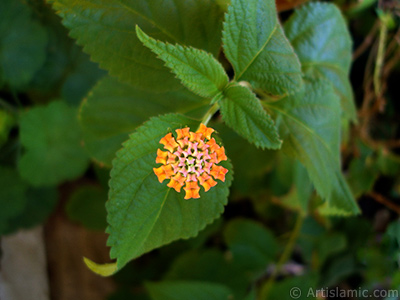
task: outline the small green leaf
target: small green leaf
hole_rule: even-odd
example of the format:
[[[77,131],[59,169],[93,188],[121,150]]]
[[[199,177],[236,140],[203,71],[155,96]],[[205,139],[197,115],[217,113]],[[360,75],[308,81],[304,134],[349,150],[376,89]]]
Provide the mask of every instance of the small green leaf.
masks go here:
[[[31,15],[31,11],[27,5],[18,0],[2,0],[0,3],[0,86],[3,80],[13,88],[22,88],[30,82],[35,74],[41,67],[44,63],[46,58],[46,49],[48,38],[45,29],[37,22],[32,19]]]
[[[208,98],[212,98],[218,94],[228,84],[228,78],[221,64],[210,54],[204,51],[189,47],[185,47],[178,45],[173,45],[155,40],[146,34],[137,26],[136,31],[139,38],[143,43],[147,47],[157,54],[160,59],[164,61],[166,66],[170,68],[187,88],[200,96]]]
[[[15,170],[10,168],[4,167],[0,167],[0,207],[1,205],[0,214],[0,235],[9,230],[9,221],[23,212],[25,206],[27,202],[26,192],[28,187],[20,178]]]
[[[244,80],[250,82],[253,87],[275,95],[289,94],[294,92],[300,88],[302,84],[301,66],[297,57],[285,36],[277,18],[277,14],[274,0],[232,0],[227,13],[223,33],[224,50],[228,60],[232,63],[235,73],[235,81]]]
[[[303,274],[305,275],[284,278],[284,279],[280,281],[275,283],[272,287],[268,295],[268,299],[292,300],[294,299],[305,300],[316,299],[316,295],[318,278],[315,274]]]
[[[278,245],[272,233],[260,224],[252,220],[240,219],[234,219],[227,224],[224,233],[225,242],[228,246],[232,253],[235,264],[242,272],[253,272],[258,273],[265,270],[266,266],[275,259],[278,249]]]
[[[219,102],[223,119],[226,123],[229,126],[243,137],[258,147],[272,149],[279,149],[281,146],[281,142],[273,121],[271,118],[263,108],[256,96],[247,88],[239,85],[234,85],[227,88],[224,92],[224,97]]]
[[[324,214],[332,214],[351,215],[359,213],[359,209],[341,172],[339,147],[340,137],[340,103],[330,83],[325,81],[319,81],[306,84],[304,91],[274,103],[265,103],[266,106],[277,114],[277,119],[284,142],[283,149],[288,155],[297,159],[305,166],[312,181],[319,195],[325,200],[324,208]]]
[[[1,208],[0,213],[0,236],[3,235],[12,233],[22,228],[30,228],[44,221],[53,210],[58,200],[57,191],[53,188],[44,188],[36,189],[28,186],[25,181],[22,180],[16,170],[8,167],[0,166],[0,204]]]
[[[320,78],[325,78],[332,82],[336,92],[340,95],[343,110],[346,117],[355,120],[356,118],[356,112],[351,84],[349,80],[349,75],[352,57],[352,40],[345,21],[340,11],[335,5],[330,3],[313,2],[299,8],[285,24],[285,33],[292,44],[301,62],[303,71],[306,77],[314,80]]]
[[[163,280],[191,280],[212,282],[222,284],[230,288],[235,293],[235,299],[241,299],[246,292],[248,285],[250,282],[244,273],[245,272],[237,272],[231,259],[227,259],[223,252],[216,249],[209,248],[204,250],[189,251],[185,252],[175,259]]]
[[[102,264],[98,264],[85,257],[83,257],[84,262],[88,268],[94,272],[95,273],[105,277],[109,276],[113,274],[117,271],[117,263]]]
[[[53,3],[53,7],[63,19],[63,24],[71,30],[70,35],[77,40],[78,44],[84,46],[84,51],[90,54],[93,61],[98,62],[102,68],[109,70],[110,74],[140,89],[158,92],[176,90],[182,86],[162,63],[151,51],[145,48],[136,36],[135,28],[136,24],[159,40],[190,46],[207,51],[215,55],[219,54],[223,12],[214,0],[187,0],[183,1],[165,0],[143,0],[139,1],[127,0],[93,0],[81,1],[59,0],[49,0]]]
[[[35,107],[20,115],[20,136],[21,144],[25,147],[25,151],[18,163],[18,168],[22,178],[28,182],[35,186],[47,186],[56,185],[66,180],[71,180],[80,176],[86,169],[88,165],[88,157],[81,145],[81,137],[80,130],[76,114],[76,109],[70,107],[63,102],[55,101],[44,107]]]
[[[352,160],[349,165],[348,171],[347,180],[355,198],[359,197],[363,194],[372,190],[375,182],[379,175],[379,171],[377,166],[375,162],[375,152],[370,148],[366,145],[360,141],[356,143],[359,155]]]
[[[106,205],[108,213],[107,220],[109,224],[107,231],[110,235],[107,243],[111,248],[110,255],[112,259],[116,258],[118,269],[122,268],[128,261],[156,248],[181,238],[189,238],[197,235],[200,230],[217,218],[223,211],[226,204],[232,177],[232,168],[229,162],[220,163],[229,170],[225,182],[220,182],[207,192],[201,191],[201,199],[184,200],[184,192],[178,193],[174,190],[167,187],[166,182],[160,184],[152,168],[157,166],[155,162],[156,153],[160,146],[159,140],[171,130],[187,126],[194,130],[199,126],[199,122],[178,114],[169,114],[157,118],[153,118],[138,128],[124,144],[114,160],[111,174],[109,200]]]
[[[30,228],[44,222],[48,217],[55,207],[58,199],[57,195],[57,191],[54,187],[46,188],[33,188],[29,187],[26,192],[25,195],[27,202],[22,211],[12,218],[8,219],[8,225],[6,229],[3,233],[8,234],[22,228]]]
[[[256,289],[252,289],[246,296],[243,300],[256,300],[257,298],[257,293]]]
[[[13,116],[6,111],[0,109],[0,148],[8,139],[9,133],[15,122],[15,120]]]
[[[228,300],[232,299],[232,294],[230,290],[226,287],[222,285],[213,283],[206,282],[186,281],[164,281],[156,283],[155,282],[151,283],[149,282],[145,284],[146,288],[150,295],[152,300],[181,300],[185,299],[196,300]]]
[[[105,204],[108,198],[107,195],[107,191],[100,187],[94,186],[81,186],[71,195],[66,205],[66,212],[68,216],[71,220],[75,221],[81,224],[87,228],[94,230],[105,230],[107,225],[106,218],[106,213]]]
[[[116,78],[106,77],[99,82],[92,90],[89,94],[88,98],[83,102],[80,109],[79,118],[80,124],[82,129],[85,146],[91,156],[97,161],[107,166],[111,166],[112,160],[115,156],[116,151],[120,149],[122,144],[136,128],[150,117],[171,112],[180,112],[195,117],[201,117],[207,109],[207,101],[183,89],[179,91],[160,93],[153,93],[139,90],[133,86],[123,83],[118,82]]]

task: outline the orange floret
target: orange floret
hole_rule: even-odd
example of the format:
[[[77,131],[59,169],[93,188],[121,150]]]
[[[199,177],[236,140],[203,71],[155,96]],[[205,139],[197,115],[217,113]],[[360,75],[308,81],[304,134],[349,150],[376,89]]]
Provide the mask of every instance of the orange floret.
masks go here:
[[[213,152],[213,151],[217,151],[220,147],[216,142],[214,138],[213,138],[209,140],[206,144],[210,146],[209,149],[209,150]]]
[[[186,191],[184,199],[195,199],[200,198],[200,184],[206,192],[217,185],[217,179],[225,182],[225,174],[229,171],[223,167],[217,165],[220,161],[227,160],[224,147],[220,147],[211,136],[214,130],[201,124],[197,132],[191,132],[189,127],[180,129],[176,129],[177,136],[176,140],[171,133],[166,134],[160,141],[166,151],[157,150],[156,163],[164,164],[160,167],[153,170],[161,184],[165,179],[170,179],[167,186],[174,189],[179,192],[183,189]]]
[[[174,152],[177,147],[178,147],[178,143],[177,143],[172,135],[172,133],[168,133],[167,135],[160,140],[160,143],[164,145],[164,148],[170,151],[170,152]]]
[[[211,170],[210,174],[216,179],[218,179],[224,182],[225,180],[225,175],[228,171],[228,170],[221,166],[214,165]]]
[[[222,145],[222,147],[216,150],[217,158],[217,163],[219,163],[219,162],[227,160],[227,157],[225,153],[225,149]]]
[[[169,152],[167,152],[168,157],[167,162],[167,164],[174,164],[177,160],[177,156]]]
[[[203,134],[199,133],[190,132],[190,137],[189,141],[194,142],[196,142],[202,140],[202,135]]]
[[[199,181],[200,183],[204,188],[206,192],[212,187],[216,185],[217,183],[217,182],[213,180],[211,176],[210,176],[205,173],[203,173],[202,176],[199,177]]]
[[[211,135],[215,130],[211,128],[206,127],[203,123],[201,123],[199,128],[196,133],[201,133],[205,138],[209,140],[211,139]]]
[[[157,149],[157,152],[156,163],[161,163],[165,165],[167,164],[167,160],[168,154],[170,152],[166,152],[159,150],[161,149]]]
[[[154,173],[156,174],[160,183],[161,183],[166,179],[170,179],[174,172],[171,165],[164,165],[158,168],[153,168]]]
[[[169,187],[173,188],[178,192],[180,192],[181,188],[184,184],[185,180],[185,176],[184,178],[181,173],[179,173],[177,174],[171,178],[170,182],[166,185]]]
[[[200,188],[198,185],[198,183],[193,181],[189,181],[191,182],[186,182],[186,187],[185,185],[184,189],[186,193],[184,200],[185,199],[189,199],[193,198],[195,199],[200,198],[199,192]]]
[[[177,140],[183,139],[185,137],[190,137],[190,133],[189,132],[190,128],[188,127],[180,129],[176,129],[177,136]]]

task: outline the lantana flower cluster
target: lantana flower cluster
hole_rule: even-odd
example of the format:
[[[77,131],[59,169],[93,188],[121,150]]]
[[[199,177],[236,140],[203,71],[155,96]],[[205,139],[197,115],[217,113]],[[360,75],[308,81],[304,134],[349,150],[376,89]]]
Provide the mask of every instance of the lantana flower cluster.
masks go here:
[[[191,132],[189,127],[180,129],[176,129],[177,136],[176,140],[170,132],[159,141],[164,145],[165,152],[159,149],[157,151],[156,163],[162,163],[162,167],[152,169],[156,175],[161,184],[166,178],[170,180],[167,186],[174,189],[179,193],[183,185],[186,193],[184,199],[199,198],[200,184],[206,192],[217,184],[216,180],[225,181],[225,174],[229,171],[225,168],[216,164],[227,159],[224,146],[220,147],[211,136],[214,130],[202,124],[196,132]]]

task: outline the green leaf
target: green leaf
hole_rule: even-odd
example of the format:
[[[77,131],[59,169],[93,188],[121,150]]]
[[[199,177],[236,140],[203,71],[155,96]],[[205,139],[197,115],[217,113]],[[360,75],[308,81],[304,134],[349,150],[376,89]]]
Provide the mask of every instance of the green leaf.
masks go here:
[[[235,80],[238,81],[242,80],[247,81],[256,89],[260,89],[268,93],[276,95],[289,94],[294,92],[300,88],[302,84],[300,63],[290,44],[284,35],[283,30],[277,18],[277,14],[274,0],[232,0],[226,16],[223,34],[224,50],[228,60],[232,63],[235,73]]]
[[[263,177],[272,166],[273,162],[275,161],[277,152],[272,150],[267,150],[257,149],[254,145],[249,144],[244,147],[243,146],[246,142],[246,140],[238,135],[234,130],[232,130],[220,122],[212,122],[210,126],[217,130],[219,135],[226,145],[228,145],[227,154],[231,160],[235,170],[235,179],[232,185],[232,189],[236,189],[240,193],[239,197],[244,195],[248,197],[253,195],[258,199],[257,191],[264,187]]]
[[[0,147],[4,145],[8,139],[9,133],[11,129],[14,125],[15,121],[14,117],[6,111],[1,109],[0,110]]]
[[[56,185],[66,180],[71,180],[76,178],[83,174],[88,165],[88,157],[81,145],[81,137],[80,130],[76,115],[76,109],[70,107],[62,102],[57,101],[51,103],[47,106],[41,107],[35,107],[20,115],[20,139],[25,151],[18,163],[18,168],[22,178],[34,186],[47,186]]]
[[[304,274],[306,275],[285,278],[285,279],[275,283],[272,287],[270,292],[268,295],[268,299],[292,300],[294,299],[305,300],[316,299],[317,283],[317,276],[313,274]]]
[[[229,127],[230,127],[243,137],[260,148],[277,149],[281,148],[281,142],[273,121],[271,118],[263,108],[256,96],[247,88],[239,85],[233,85],[224,90],[224,97],[219,102],[223,119]]]
[[[230,290],[226,287],[222,285],[213,283],[206,282],[186,281],[164,281],[156,283],[154,282],[151,283],[149,282],[145,284],[145,286],[150,295],[152,300],[180,300],[184,299],[197,300],[227,300],[232,299],[232,294]]]
[[[400,172],[400,156],[388,151],[384,148],[380,148],[378,152],[378,156],[376,159],[376,166],[381,173],[386,176],[391,176],[396,177]]]
[[[169,114],[157,118],[153,118],[137,129],[124,144],[114,160],[111,174],[109,200],[106,205],[108,216],[107,220],[109,224],[107,231],[110,235],[107,243],[111,248],[110,256],[117,259],[118,270],[122,268],[128,261],[156,248],[181,238],[189,238],[197,235],[199,231],[209,224],[221,214],[226,204],[232,177],[232,168],[229,162],[221,164],[229,170],[225,182],[220,182],[206,193],[201,190],[201,198],[194,200],[184,200],[184,192],[178,193],[174,190],[167,187],[166,183],[159,183],[157,177],[154,172],[156,153],[160,146],[159,142],[169,131],[186,126],[195,129],[199,126],[199,122],[178,114]]]
[[[325,268],[323,273],[321,273],[320,286],[334,286],[338,284],[343,281],[346,277],[359,271],[359,266],[356,261],[352,254],[348,253],[343,253],[343,254],[332,259],[329,261],[329,265]]]
[[[27,202],[26,192],[28,187],[20,178],[17,172],[13,169],[0,166],[0,203],[1,207],[0,214],[0,233],[4,233],[8,231],[10,226],[9,222],[24,210]]]
[[[227,224],[223,233],[225,242],[228,246],[232,253],[235,264],[241,271],[258,273],[265,270],[268,263],[274,261],[278,250],[278,245],[272,233],[260,224],[254,221],[245,219],[234,219]]]
[[[107,225],[106,218],[106,213],[105,204],[108,198],[107,195],[107,191],[100,187],[94,186],[81,186],[71,195],[65,207],[67,215],[70,219],[77,222],[81,224],[87,228],[94,230],[105,230]]]
[[[54,93],[54,90],[58,90],[61,83],[73,64],[72,53],[75,52],[70,50],[73,48],[78,48],[72,39],[68,37],[68,30],[61,24],[60,19],[51,8],[43,2],[36,7],[34,7],[36,14],[44,25],[47,32],[48,38],[46,53],[46,59],[40,70],[37,71],[33,79],[30,83],[29,88],[35,90],[35,97],[37,97],[43,101],[43,94]]]
[[[204,51],[189,47],[185,47],[178,45],[173,45],[155,40],[147,35],[138,27],[136,27],[138,37],[143,43],[147,47],[157,54],[160,59],[164,61],[166,66],[168,67],[176,74],[177,78],[181,80],[182,84],[195,93],[203,97],[212,98],[218,94],[228,83],[228,77],[220,63],[210,54]]]
[[[265,106],[277,114],[277,119],[284,142],[282,147],[285,153],[297,159],[305,166],[312,181],[319,195],[326,201],[324,205],[323,213],[330,214],[350,215],[359,213],[359,209],[341,172],[339,147],[340,137],[340,105],[338,97],[336,96],[330,83],[325,81],[319,81],[312,83],[306,83],[304,91],[274,103],[265,103]]]
[[[136,128],[150,117],[171,112],[179,112],[199,118],[204,114],[207,108],[207,101],[191,93],[184,90],[172,92],[156,93],[141,91],[127,84],[120,83],[115,79],[110,77],[106,77],[98,83],[90,93],[88,97],[81,105],[79,116],[80,125],[81,125],[86,149],[95,160],[107,166],[111,166],[111,162],[115,155],[116,151],[120,149],[122,144]]]
[[[0,235],[10,234],[21,228],[29,228],[44,221],[53,210],[57,202],[57,191],[52,188],[47,188],[35,189],[28,186],[25,181],[22,180],[16,170],[8,167],[0,166],[0,204],[1,208],[0,213]]]
[[[366,145],[359,141],[355,144],[357,145],[359,155],[352,160],[349,165],[348,172],[347,180],[351,189],[353,193],[354,197],[358,198],[364,193],[372,190],[375,182],[379,175],[379,171],[375,162],[375,152],[370,148]]]
[[[234,267],[234,262],[226,256],[223,252],[216,249],[205,249],[207,250],[186,251],[176,259],[175,259],[163,280],[190,280],[214,282],[228,286],[235,294],[235,298],[240,299],[245,295],[248,285],[250,282],[243,272],[239,272]]]
[[[99,69],[98,65],[90,61],[88,54],[83,53],[81,48],[75,46],[71,52],[75,52],[74,55],[74,59],[70,67],[71,70],[68,75],[63,84],[61,91],[62,98],[66,100],[69,104],[74,105],[79,105],[84,97],[85,97],[91,88],[93,88],[100,78],[104,77],[107,73],[103,70]]]
[[[308,208],[310,199],[313,193],[314,189],[307,172],[303,165],[296,161],[294,167],[294,181],[296,193],[296,197],[298,202],[300,212],[305,215],[308,213]]]
[[[220,46],[220,35],[222,24],[222,10],[214,1],[210,0],[199,1],[195,0],[180,1],[166,0],[146,0],[142,1],[128,0],[91,0],[85,1],[51,0],[54,8],[63,19],[63,24],[71,30],[70,35],[77,40],[78,44],[83,45],[85,52],[89,53],[94,61],[99,63],[102,68],[109,70],[110,74],[138,88],[154,91],[164,91],[180,89],[180,84],[156,56],[143,46],[136,35],[135,26],[138,25],[144,30],[159,40],[190,46],[210,52],[217,56]]]
[[[2,232],[0,234],[3,233],[8,234],[22,228],[30,228],[44,222],[56,206],[58,198],[57,190],[54,188],[28,188],[25,194],[27,201],[24,209],[15,216],[9,219],[7,228]]]
[[[345,235],[341,233],[337,233],[326,234],[319,238],[319,239],[316,244],[317,249],[318,253],[318,260],[321,265],[331,256],[340,252],[341,251],[345,250],[347,245],[347,241]]]
[[[111,275],[117,271],[117,263],[99,264],[95,263],[89,259],[85,257],[83,257],[84,262],[88,268],[97,274],[102,276],[106,277]]]
[[[303,71],[306,77],[313,80],[321,78],[325,78],[332,82],[336,92],[340,95],[343,110],[346,117],[355,120],[356,118],[356,112],[351,84],[349,80],[349,75],[352,57],[352,40],[345,21],[340,11],[334,4],[317,2],[313,2],[299,8],[285,24],[285,33],[292,44],[301,62]]]
[[[46,49],[48,37],[45,30],[39,23],[32,19],[31,15],[31,11],[27,5],[23,4],[18,0],[2,0],[0,3],[0,85],[3,80],[12,87],[17,89],[22,88],[30,82],[34,75],[42,66],[46,58]]]
[[[246,296],[243,300],[256,300],[257,298],[257,293],[256,289],[252,289]]]

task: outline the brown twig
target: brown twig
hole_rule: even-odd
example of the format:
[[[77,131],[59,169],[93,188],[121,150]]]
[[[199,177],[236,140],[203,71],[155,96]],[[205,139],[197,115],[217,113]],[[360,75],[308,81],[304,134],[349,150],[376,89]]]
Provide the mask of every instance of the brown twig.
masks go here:
[[[376,20],[371,30],[364,40],[354,52],[352,57],[353,61],[357,59],[360,56],[370,47],[376,36],[379,26],[379,22],[377,21]]]
[[[373,191],[372,191],[367,194],[367,195],[371,197],[378,202],[384,205],[395,212],[399,215],[400,215],[400,206],[397,205],[393,203],[380,194],[377,193]]]
[[[387,58],[392,54],[393,50],[395,50],[398,45],[400,45],[400,26],[399,28],[395,34],[393,36],[390,42],[387,47],[385,55],[385,58]]]

